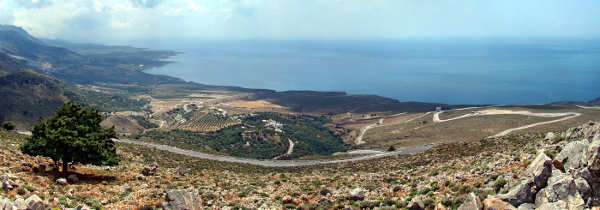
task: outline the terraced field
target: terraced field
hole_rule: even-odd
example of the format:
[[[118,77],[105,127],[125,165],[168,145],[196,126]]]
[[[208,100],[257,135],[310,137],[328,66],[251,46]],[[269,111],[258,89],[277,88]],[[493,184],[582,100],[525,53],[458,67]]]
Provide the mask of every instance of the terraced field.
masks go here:
[[[240,123],[240,120],[235,120],[225,116],[221,116],[213,113],[209,113],[197,112],[191,119],[180,125],[177,125],[176,128],[177,129],[187,130],[197,132],[206,132],[215,131],[235,125]]]

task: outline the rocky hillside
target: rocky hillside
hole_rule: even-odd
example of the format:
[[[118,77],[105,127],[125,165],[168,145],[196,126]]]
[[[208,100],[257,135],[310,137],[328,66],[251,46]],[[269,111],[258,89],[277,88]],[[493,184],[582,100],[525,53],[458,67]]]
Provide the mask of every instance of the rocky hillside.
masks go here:
[[[0,76],[0,108],[0,122],[9,121],[16,121],[19,128],[27,128],[31,126],[42,118],[52,116],[57,107],[63,104],[66,99],[63,95],[62,84],[57,80],[35,72],[29,70],[25,71],[18,71],[4,76]]]
[[[49,159],[38,157],[31,157],[20,153],[17,148],[24,136],[0,130],[0,207],[16,207],[20,209],[66,208],[145,209],[314,209],[494,209],[596,209],[600,206],[598,202],[600,150],[600,125],[596,123],[587,123],[566,131],[549,134],[530,134],[440,145],[423,153],[349,163],[296,168],[267,168],[195,159],[162,151],[124,144],[119,145],[120,165],[113,167],[102,167],[86,165],[74,165],[68,176],[55,173]]]

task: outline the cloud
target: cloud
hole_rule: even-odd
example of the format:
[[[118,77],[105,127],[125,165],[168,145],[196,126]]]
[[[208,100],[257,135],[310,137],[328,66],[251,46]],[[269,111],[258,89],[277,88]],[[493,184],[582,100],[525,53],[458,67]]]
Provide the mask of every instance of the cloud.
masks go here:
[[[130,1],[134,6],[139,7],[149,8],[153,8],[160,4],[164,0],[130,0]]]
[[[600,16],[600,2],[592,0],[578,0],[576,4],[558,0],[533,0],[529,1],[509,0],[492,0],[488,1],[466,0],[458,2],[449,0],[426,1],[416,0],[288,0],[282,1],[260,0],[107,0],[0,0],[0,23],[14,24],[23,27],[34,35],[51,38],[60,38],[85,41],[173,37],[265,38],[391,38],[414,37],[600,37],[600,28],[596,26]]]
[[[42,8],[50,5],[53,3],[52,0],[15,0],[16,3],[21,6],[27,8]]]

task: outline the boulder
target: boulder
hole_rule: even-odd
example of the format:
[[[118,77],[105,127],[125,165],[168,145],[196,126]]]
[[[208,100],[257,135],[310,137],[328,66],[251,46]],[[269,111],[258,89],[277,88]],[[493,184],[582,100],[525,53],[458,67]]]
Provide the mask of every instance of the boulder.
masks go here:
[[[0,210],[17,210],[17,207],[12,204],[9,200],[5,199],[0,199]]]
[[[586,159],[587,165],[590,171],[600,171],[600,140],[594,140],[588,147],[586,155]]]
[[[419,199],[416,198],[412,199],[410,203],[406,206],[407,209],[412,210],[424,210],[425,206],[423,202]]]
[[[534,183],[532,179],[528,179],[523,181],[518,185],[512,188],[508,193],[499,195],[495,197],[501,200],[509,203],[514,206],[519,206],[524,203],[533,203],[536,192],[536,188],[534,187]]]
[[[23,198],[19,197],[12,203],[18,208],[16,209],[27,209],[27,204]]]
[[[496,198],[489,198],[483,201],[483,209],[486,210],[516,210],[517,208],[508,203]]]
[[[56,180],[56,183],[62,185],[66,185],[68,184],[67,179],[63,178],[60,178]]]
[[[166,210],[198,210],[202,209],[200,197],[199,197],[197,192],[190,190],[169,190],[166,195],[165,202],[162,207]]]
[[[355,201],[360,200],[364,200],[365,196],[364,193],[365,195],[366,190],[363,189],[359,187],[357,188],[356,188],[351,191],[350,192],[347,197],[350,200]]]
[[[584,200],[588,198],[590,195],[592,191],[590,186],[586,180],[582,178],[578,178],[574,180],[577,190],[581,196]]]
[[[535,205],[531,203],[523,203],[525,204],[521,204],[517,209],[518,210],[533,210],[535,209]]]
[[[41,198],[39,198],[36,194],[32,195],[25,200],[25,204],[26,204],[28,210],[44,210],[46,209],[46,205]]]
[[[539,191],[535,199],[535,204],[538,208],[542,205],[546,203],[565,203],[569,208],[579,206],[583,206],[585,203],[578,190],[574,180],[571,176],[564,176],[562,178],[550,183],[547,187]]]
[[[69,183],[75,183],[79,182],[79,179],[76,174],[72,174],[68,176],[67,179]]]
[[[558,202],[554,203],[545,203],[539,206],[536,210],[561,210],[566,209],[568,208],[564,202]]]
[[[555,160],[561,162],[564,167],[564,171],[573,171],[578,169],[586,165],[586,154],[589,144],[586,139],[580,141],[575,141],[571,142],[563,148],[561,152],[556,156]]]
[[[526,171],[526,173],[532,177],[535,185],[538,189],[540,189],[546,186],[548,178],[552,175],[552,161],[542,150],[537,156],[528,167]]]
[[[482,209],[483,207],[483,205],[479,197],[473,193],[470,193],[467,197],[465,201],[459,206],[458,210],[465,210]]]

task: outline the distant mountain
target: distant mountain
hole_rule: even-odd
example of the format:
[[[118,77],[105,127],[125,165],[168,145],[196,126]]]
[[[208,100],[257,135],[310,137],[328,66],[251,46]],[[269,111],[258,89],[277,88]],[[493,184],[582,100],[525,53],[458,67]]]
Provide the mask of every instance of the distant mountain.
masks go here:
[[[57,65],[84,61],[85,57],[69,50],[63,48],[45,45],[44,42],[33,37],[20,27],[4,25],[0,25],[0,51],[13,56],[17,56],[27,60],[31,64],[44,69],[50,69],[52,65]]]
[[[0,25],[0,52],[21,59],[26,62],[28,66],[38,71],[66,81],[81,84],[108,83],[149,85],[167,83],[182,83],[183,80],[171,77],[146,74],[142,70],[168,64],[164,59],[175,54],[175,52],[167,51],[152,51],[138,48],[118,46],[107,46],[92,44],[78,44],[57,40],[52,41],[37,39],[18,26]],[[64,47],[74,48],[72,50]]]

